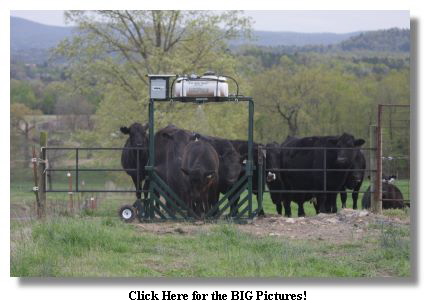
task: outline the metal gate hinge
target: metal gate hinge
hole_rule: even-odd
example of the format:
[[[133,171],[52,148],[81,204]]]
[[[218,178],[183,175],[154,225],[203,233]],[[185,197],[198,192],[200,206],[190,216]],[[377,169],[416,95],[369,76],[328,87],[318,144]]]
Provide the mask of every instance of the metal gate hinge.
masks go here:
[[[37,158],[31,158],[31,163],[36,163],[40,164],[42,163],[47,164],[48,162],[48,160],[45,160]]]

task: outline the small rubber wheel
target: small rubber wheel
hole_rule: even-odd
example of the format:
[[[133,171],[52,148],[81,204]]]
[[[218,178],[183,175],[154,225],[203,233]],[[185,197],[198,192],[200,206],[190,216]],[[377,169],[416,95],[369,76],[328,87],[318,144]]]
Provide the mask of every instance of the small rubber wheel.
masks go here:
[[[125,222],[133,222],[136,217],[136,210],[133,206],[129,205],[125,205],[120,208],[118,213],[121,219]]]

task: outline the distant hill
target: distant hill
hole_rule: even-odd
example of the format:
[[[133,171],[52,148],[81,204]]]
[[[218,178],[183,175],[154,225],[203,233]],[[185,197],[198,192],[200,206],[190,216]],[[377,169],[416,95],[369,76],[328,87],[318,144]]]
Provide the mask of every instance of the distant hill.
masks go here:
[[[72,27],[49,26],[17,17],[11,17],[10,21],[11,35],[11,50],[34,49],[47,49],[55,46],[59,41],[72,35],[74,28]]]
[[[410,52],[410,29],[405,29],[391,28],[393,29],[365,32],[360,34],[340,43],[336,46],[343,51],[350,51],[369,50],[383,52]]]
[[[357,32],[341,34],[331,33],[309,33],[287,32],[253,31],[253,41],[245,41],[241,40],[231,41],[230,44],[237,46],[243,44],[247,44],[263,46],[294,46],[317,45],[326,45],[335,44],[343,41],[351,37],[359,35],[362,32]]]
[[[293,45],[287,45],[283,44],[274,46],[257,45],[253,46],[249,44],[242,45],[236,50],[242,54],[261,55],[263,53],[269,54],[278,58],[282,55],[286,54],[305,53],[333,54],[346,53],[355,55],[357,54],[365,56],[368,55],[371,57],[389,54],[395,54],[408,55],[410,50],[410,29],[404,29],[392,28],[392,29],[362,32],[338,43],[325,45],[321,44]]]
[[[297,51],[303,52],[310,51],[318,52],[370,50],[400,52],[408,52],[410,48],[410,30],[391,29],[371,32],[357,32],[344,34],[324,33],[271,32],[265,31],[253,31],[254,41],[238,40],[230,41],[230,46],[234,49],[246,44],[253,45],[275,49],[280,49],[283,53]],[[71,36],[74,33],[75,27],[65,27],[45,25],[17,17],[10,17],[11,31],[11,57],[12,61],[41,64],[48,60],[48,50],[56,45],[62,40]]]
[[[58,44],[62,40],[72,35],[74,28],[70,27],[51,26],[42,24],[17,17],[10,17],[10,39],[11,57],[12,61],[18,61],[28,63],[33,63],[40,64],[45,62],[48,58],[49,54],[48,50]]]

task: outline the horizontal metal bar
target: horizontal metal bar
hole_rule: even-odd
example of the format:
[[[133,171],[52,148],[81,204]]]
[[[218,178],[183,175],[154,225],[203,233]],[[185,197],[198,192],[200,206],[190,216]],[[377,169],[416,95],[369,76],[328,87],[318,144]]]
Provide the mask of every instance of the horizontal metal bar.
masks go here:
[[[376,148],[372,148],[368,147],[369,148],[353,147],[321,147],[323,146],[315,147],[289,147],[285,146],[273,147],[260,146],[257,148],[268,150],[268,149],[293,150],[341,150],[366,150],[370,151],[372,150],[376,150]]]
[[[278,193],[336,193],[349,192],[347,191],[340,191],[342,190],[333,191],[325,190],[327,191],[321,190],[266,190],[263,192]],[[365,193],[365,191],[359,191],[359,193]],[[350,192],[352,192],[351,190]]]
[[[95,168],[79,168],[78,170],[74,169],[46,169],[46,171],[55,171],[63,172],[67,171],[69,172],[73,172],[80,171],[78,172],[87,171],[99,171],[103,172],[108,171],[130,171],[135,172],[138,170],[134,169],[124,169],[100,168],[101,169]]]
[[[299,169],[284,169],[270,168],[266,168],[266,170],[277,171],[299,172],[325,172],[323,171],[331,172],[343,172],[360,171],[364,172],[366,171],[370,172],[371,171],[376,171],[376,170],[356,169],[331,169],[329,168],[325,169],[321,168],[317,169],[306,168],[308,169],[303,168]]]
[[[147,190],[103,190],[97,189],[93,190],[86,189],[88,190],[82,190],[78,189],[80,190],[75,191],[77,190],[69,191],[71,190],[45,190],[45,192],[62,193],[74,192],[78,193],[83,192],[91,192],[95,193],[102,192],[109,192],[120,193],[124,192],[127,193],[134,192],[132,193],[139,192],[150,192]]]
[[[146,150],[146,148],[142,147],[77,147],[79,148],[71,147],[42,147],[42,149],[49,150],[80,150],[78,151],[85,150]]]
[[[226,102],[234,102],[236,103],[240,101],[253,101],[253,97],[241,96],[230,96],[228,97],[174,97],[166,99],[150,99],[151,102],[172,102],[193,103],[205,103]]]
[[[385,107],[409,107],[410,109],[410,105],[394,104],[379,104],[380,106]]]

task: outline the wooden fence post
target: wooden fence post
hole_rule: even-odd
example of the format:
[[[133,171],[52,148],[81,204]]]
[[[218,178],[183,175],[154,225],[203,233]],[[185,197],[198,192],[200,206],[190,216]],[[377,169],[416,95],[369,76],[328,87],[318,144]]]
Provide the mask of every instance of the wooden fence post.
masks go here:
[[[378,136],[379,126],[371,125],[370,130],[371,151],[370,154],[370,168],[371,190],[371,211],[376,214],[380,214],[382,212],[381,189],[381,167],[380,163],[381,159],[378,159],[379,155],[379,149],[382,146],[378,142]]]
[[[46,150],[42,147],[46,147],[48,139],[47,132],[40,132],[40,147],[41,147],[39,155],[38,176],[39,176],[38,185],[38,191],[39,201],[37,201],[37,213],[38,219],[44,218],[46,214],[46,195],[45,191],[46,183],[46,171],[45,173],[46,165]]]
[[[32,162],[33,170],[34,184],[33,191],[35,194],[36,201],[35,208],[37,211],[39,206],[40,202],[39,197],[39,193],[38,184],[39,186],[38,179],[38,159],[36,153],[36,149],[35,145],[33,145],[32,150]]]

